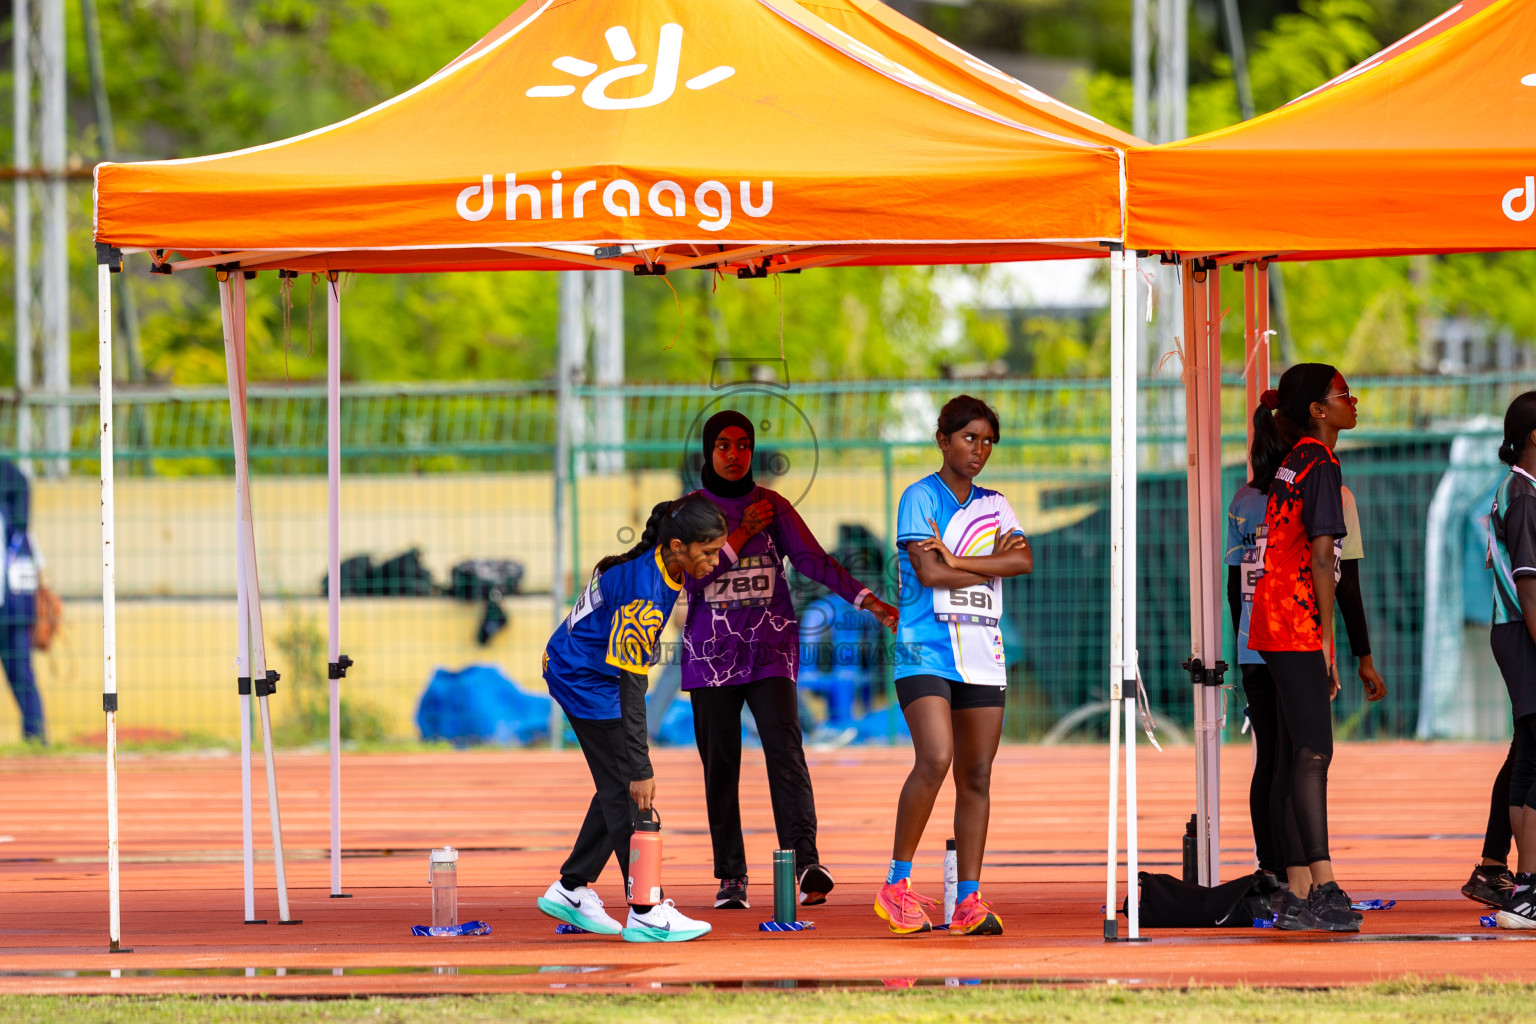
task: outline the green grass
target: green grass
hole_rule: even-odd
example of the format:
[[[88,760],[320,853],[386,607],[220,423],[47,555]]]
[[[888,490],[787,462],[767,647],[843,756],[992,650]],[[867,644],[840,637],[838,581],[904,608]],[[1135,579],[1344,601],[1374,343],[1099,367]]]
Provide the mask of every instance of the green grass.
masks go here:
[[[0,1019],[15,1024],[139,1024],[325,1024],[353,1022],[380,1024],[484,1024],[514,1020],[522,1024],[715,1024],[722,1020],[746,1024],[802,1017],[820,1022],[874,1023],[1044,1021],[1053,1024],[1112,1024],[1123,1021],[1258,1022],[1265,1024],[1336,1024],[1342,1022],[1466,1021],[1487,1024],[1530,1019],[1536,987],[1459,981],[1405,982],[1313,991],[1237,988],[1132,990],[1110,986],[1070,989],[1043,987],[789,992],[702,989],[657,995],[614,995],[583,993],[481,997],[383,998],[316,1001],[173,997],[160,998],[0,996]]]

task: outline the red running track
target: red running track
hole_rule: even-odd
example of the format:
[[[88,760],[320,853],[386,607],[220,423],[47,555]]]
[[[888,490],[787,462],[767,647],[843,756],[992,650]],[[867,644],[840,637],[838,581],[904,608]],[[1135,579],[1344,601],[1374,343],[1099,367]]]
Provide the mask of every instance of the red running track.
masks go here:
[[[137,992],[325,994],[660,988],[698,982],[727,985],[943,983],[945,978],[1017,982],[1330,986],[1410,976],[1536,981],[1536,935],[1480,928],[1480,909],[1457,892],[1480,852],[1489,788],[1504,749],[1490,745],[1392,743],[1342,745],[1333,762],[1331,804],[1335,869],[1354,898],[1396,898],[1393,910],[1368,913],[1360,936],[1277,933],[1271,930],[1148,931],[1144,944],[1102,942],[1107,755],[1103,747],[1005,747],[995,768],[992,831],[983,882],[1008,931],[1003,937],[894,936],[873,916],[869,902],[888,860],[893,804],[911,758],[903,747],[810,752],[820,814],[822,855],[839,882],[827,906],[805,912],[815,932],[761,935],[755,925],[771,916],[771,851],[775,845],[760,753],[749,753],[742,786],[754,909],[716,912],[698,758],[687,749],[657,752],[659,803],[666,815],[665,882],[683,910],[714,922],[714,934],[687,944],[634,944],[593,936],[560,936],[532,902],[553,879],[592,791],[580,753],[530,751],[347,756],[344,761],[344,884],[352,900],[329,900],[327,761],[323,753],[284,753],[278,758],[292,904],[303,924],[278,928],[259,759],[257,769],[258,913],[274,924],[243,925],[237,759],[226,755],[126,756],[121,763],[123,930],[132,954],[107,954],[104,775],[101,759],[50,757],[0,760],[0,992]],[[1177,873],[1183,824],[1192,810],[1193,748],[1157,752],[1141,747],[1142,867]],[[460,848],[461,919],[487,919],[495,933],[482,938],[412,939],[408,926],[427,922],[426,849],[447,843]],[[1224,877],[1252,869],[1245,802],[1250,749],[1234,744],[1223,760]],[[918,891],[941,897],[940,864],[952,803],[947,791],[931,825],[914,875]],[[622,890],[612,867],[596,887],[615,910]]]

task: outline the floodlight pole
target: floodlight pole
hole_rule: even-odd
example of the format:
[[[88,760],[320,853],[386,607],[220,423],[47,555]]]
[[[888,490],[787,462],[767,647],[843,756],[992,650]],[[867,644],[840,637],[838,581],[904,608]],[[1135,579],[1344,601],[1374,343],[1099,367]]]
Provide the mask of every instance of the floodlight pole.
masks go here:
[[[339,538],[341,314],[338,271],[327,271],[327,329],[328,523],[328,646],[330,785],[330,840],[331,898],[351,898],[341,891],[340,777],[340,684],[353,660],[340,653],[340,569]]]
[[[107,849],[109,892],[109,952],[131,952],[122,946],[116,719],[118,706],[115,619],[115,510],[111,272],[121,269],[121,253],[110,247],[97,247],[99,401],[100,405],[100,476],[103,588],[103,706],[105,717],[107,789]]]

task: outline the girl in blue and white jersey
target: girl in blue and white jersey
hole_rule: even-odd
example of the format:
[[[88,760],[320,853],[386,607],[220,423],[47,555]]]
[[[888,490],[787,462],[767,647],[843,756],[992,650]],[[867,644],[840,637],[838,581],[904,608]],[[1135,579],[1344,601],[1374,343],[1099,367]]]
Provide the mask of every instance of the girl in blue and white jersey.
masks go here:
[[[915,763],[899,799],[890,871],[875,903],[876,912],[901,934],[931,929],[923,904],[931,902],[911,891],[910,866],[939,790],[953,765],[956,791],[955,832],[959,889],[950,931],[968,934],[1001,934],[1001,921],[978,891],[990,811],[990,772],[1000,739],[1007,685],[1000,621],[1002,613],[1002,579],[1031,573],[1034,558],[1014,512],[1002,494],[974,485],[1000,435],[997,414],[981,400],[963,394],[949,401],[940,412],[935,436],[943,461],[939,470],[905,489],[898,509],[897,542],[901,581],[895,688],[914,742]]]

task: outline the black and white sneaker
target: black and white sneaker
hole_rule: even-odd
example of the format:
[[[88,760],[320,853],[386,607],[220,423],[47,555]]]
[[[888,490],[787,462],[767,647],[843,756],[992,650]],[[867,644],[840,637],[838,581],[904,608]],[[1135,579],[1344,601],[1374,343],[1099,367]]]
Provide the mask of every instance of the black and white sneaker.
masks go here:
[[[1496,925],[1502,929],[1536,929],[1536,888],[1532,887],[1536,879],[1532,874],[1519,873],[1514,875],[1514,890],[1508,904],[1496,914]]]
[[[1495,909],[1501,909],[1507,905],[1514,889],[1514,876],[1507,867],[1478,865],[1473,870],[1468,880],[1461,888],[1461,893],[1469,899]]]
[[[829,870],[819,864],[814,864],[807,867],[800,872],[798,884],[800,891],[799,901],[801,905],[810,906],[825,904],[827,895],[835,885]]]
[[[715,909],[750,909],[750,904],[747,894],[748,877],[744,876],[736,878],[722,879],[714,904]]]

